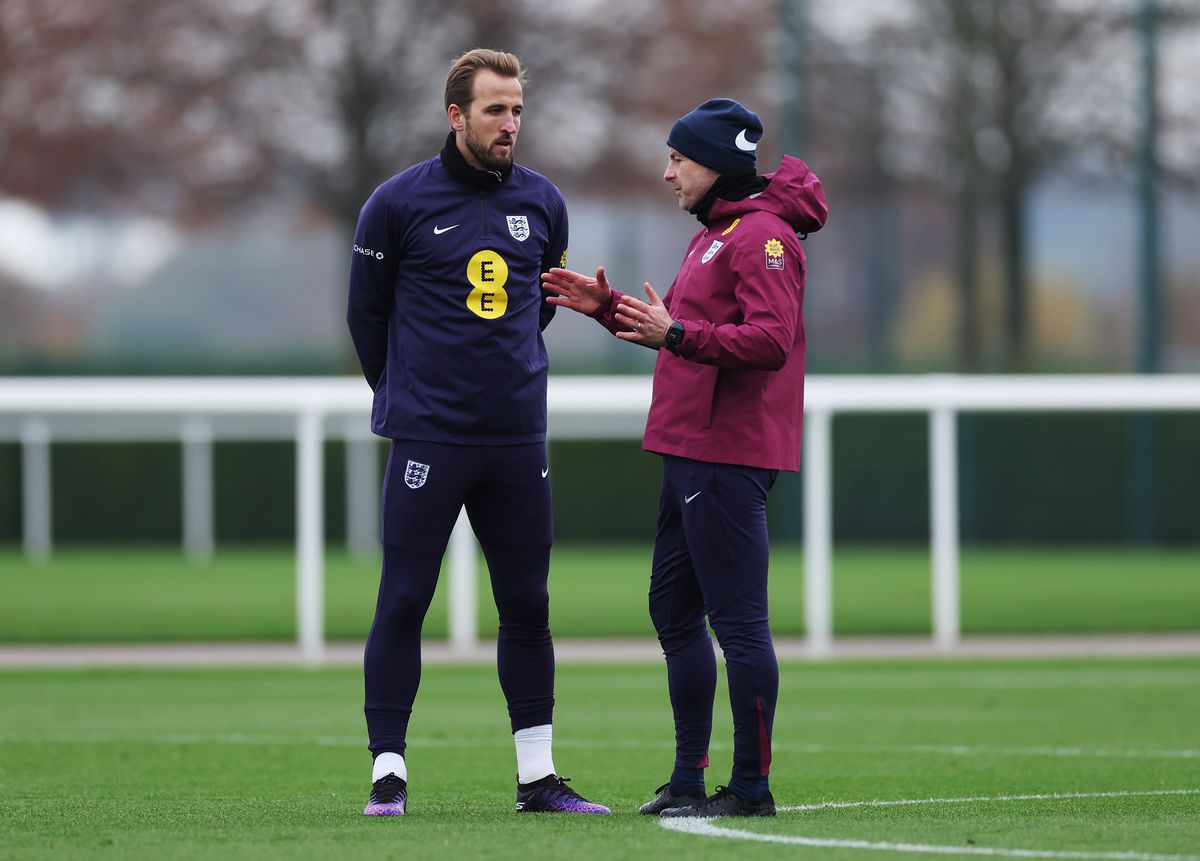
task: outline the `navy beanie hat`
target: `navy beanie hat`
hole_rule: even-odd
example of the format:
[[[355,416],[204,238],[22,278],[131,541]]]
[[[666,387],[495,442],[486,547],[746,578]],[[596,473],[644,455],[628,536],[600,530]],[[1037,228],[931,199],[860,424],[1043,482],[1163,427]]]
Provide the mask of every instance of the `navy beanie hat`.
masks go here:
[[[763,126],[758,116],[733,99],[718,98],[706,101],[675,123],[667,139],[667,145],[687,157],[721,174],[732,174],[756,171],[756,147],[763,134]]]

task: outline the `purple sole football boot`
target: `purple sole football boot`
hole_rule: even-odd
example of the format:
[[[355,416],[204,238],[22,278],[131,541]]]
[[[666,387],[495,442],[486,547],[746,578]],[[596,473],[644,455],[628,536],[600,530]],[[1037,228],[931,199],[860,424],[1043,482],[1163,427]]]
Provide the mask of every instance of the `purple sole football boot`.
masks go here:
[[[537,781],[527,784],[518,784],[516,796],[516,811],[520,813],[537,813],[611,814],[611,810],[605,806],[593,803],[585,799],[565,784],[570,778],[561,778],[552,774]]]
[[[374,782],[368,805],[363,810],[363,816],[400,816],[406,814],[407,794],[406,781],[393,774],[389,774]]]

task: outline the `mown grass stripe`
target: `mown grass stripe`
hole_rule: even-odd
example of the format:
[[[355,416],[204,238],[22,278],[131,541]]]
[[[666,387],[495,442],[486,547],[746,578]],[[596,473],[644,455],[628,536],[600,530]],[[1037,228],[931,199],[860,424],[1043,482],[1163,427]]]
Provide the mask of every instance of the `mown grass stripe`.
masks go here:
[[[953,798],[935,798],[832,802],[778,807],[779,811],[809,811],[871,807],[884,807],[935,804],[1006,802],[1036,800],[1099,798],[1113,798],[1149,796],[1200,795],[1200,789],[1188,789],[1058,793],[987,796],[972,796]]]
[[[1200,750],[1126,749],[1090,749],[1079,747],[1001,747],[946,745],[858,745],[777,743],[772,746],[777,751],[817,754],[842,753],[860,753],[1001,756],[1152,759],[1200,759]],[[319,736],[243,733],[119,733],[97,732],[62,733],[0,733],[0,743],[58,744],[69,743],[153,743],[157,744],[304,745],[334,747],[357,747],[366,745],[366,736]],[[561,737],[555,740],[555,747],[580,749],[613,748],[636,750],[658,750],[663,746],[655,741],[573,739]],[[409,747],[479,747],[510,746],[511,740],[501,734],[493,738],[409,738]],[[733,748],[729,742],[712,741],[709,749],[721,751]]]

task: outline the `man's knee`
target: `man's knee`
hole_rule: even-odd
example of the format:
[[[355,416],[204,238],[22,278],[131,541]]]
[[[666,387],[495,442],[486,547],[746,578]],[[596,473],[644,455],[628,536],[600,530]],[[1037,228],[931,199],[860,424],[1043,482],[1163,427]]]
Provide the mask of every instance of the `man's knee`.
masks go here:
[[[549,613],[549,596],[546,582],[542,581],[518,590],[510,590],[494,589],[494,598],[501,627],[509,626],[526,629],[548,629]]]
[[[661,646],[666,653],[680,650],[699,638],[707,638],[707,627],[703,613],[684,615],[674,613],[667,602],[650,601],[650,615]]]
[[[773,651],[772,640],[767,618],[748,619],[722,615],[711,619],[718,642],[727,657],[733,657],[765,651]]]
[[[421,626],[433,597],[432,592],[411,587],[402,587],[386,590],[379,605],[376,622],[391,627]]]

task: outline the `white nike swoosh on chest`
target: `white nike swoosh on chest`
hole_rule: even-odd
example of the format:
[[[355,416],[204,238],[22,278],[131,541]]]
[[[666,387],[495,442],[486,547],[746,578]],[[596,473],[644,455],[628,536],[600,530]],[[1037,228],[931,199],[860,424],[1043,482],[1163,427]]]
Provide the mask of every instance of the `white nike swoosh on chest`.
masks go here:
[[[448,227],[441,228],[436,226],[434,227],[433,231],[435,235],[440,235],[444,233],[454,229],[460,225],[456,224]]]
[[[694,493],[690,496],[685,496],[684,498],[685,504],[689,504],[698,496],[702,493],[702,491]]]

